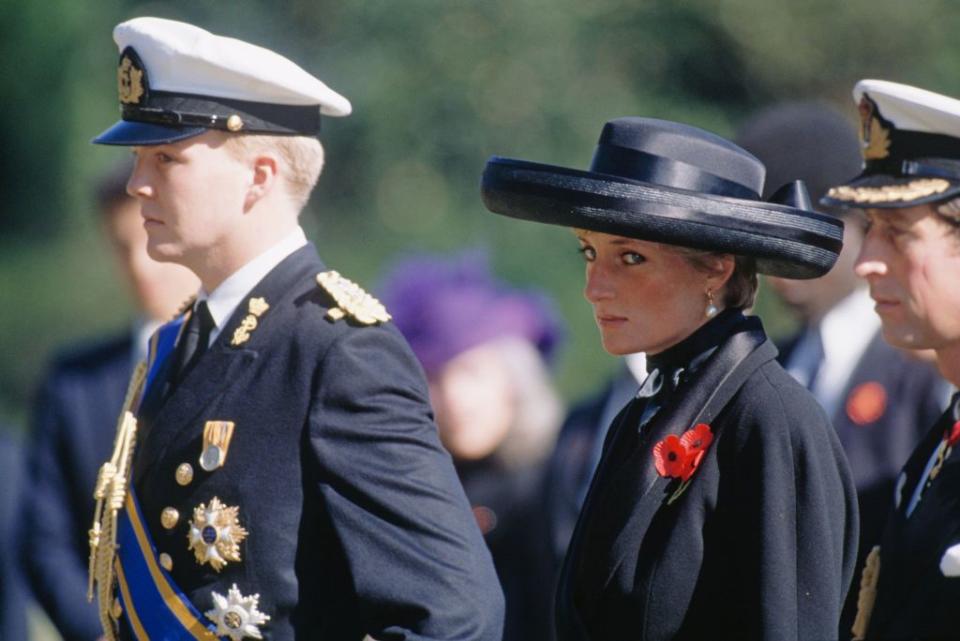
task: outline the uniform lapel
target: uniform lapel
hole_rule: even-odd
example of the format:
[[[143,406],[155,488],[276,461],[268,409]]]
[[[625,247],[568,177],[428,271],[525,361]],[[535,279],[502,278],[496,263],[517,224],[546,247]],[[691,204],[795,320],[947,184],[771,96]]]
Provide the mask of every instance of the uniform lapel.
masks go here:
[[[777,350],[765,337],[757,323],[749,322],[727,340],[692,378],[679,401],[664,408],[643,429],[636,448],[597,493],[588,513],[585,505],[585,529],[588,533],[589,556],[584,554],[578,565],[576,594],[586,620],[626,554],[638,545],[657,511],[664,506],[668,487],[674,480],[659,476],[654,465],[652,451],[655,444],[669,434],[681,434],[698,422],[710,422],[740,387],[748,376],[761,365],[775,358]],[[637,429],[635,420],[631,425],[622,425],[620,430]],[[681,507],[675,503],[672,509]]]
[[[137,482],[162,458],[171,444],[188,432],[202,433],[203,423],[199,418],[215,403],[220,403],[232,387],[242,393],[247,384],[245,377],[253,364],[269,349],[269,335],[284,299],[295,295],[294,284],[323,269],[323,265],[311,244],[287,257],[262,279],[240,303],[210,348],[158,409],[151,428],[138,448],[135,478]],[[249,338],[239,345],[231,344],[235,333],[249,313],[248,302],[256,298],[263,298],[271,307],[258,319],[257,328],[249,332]],[[218,417],[229,421],[229,416]]]

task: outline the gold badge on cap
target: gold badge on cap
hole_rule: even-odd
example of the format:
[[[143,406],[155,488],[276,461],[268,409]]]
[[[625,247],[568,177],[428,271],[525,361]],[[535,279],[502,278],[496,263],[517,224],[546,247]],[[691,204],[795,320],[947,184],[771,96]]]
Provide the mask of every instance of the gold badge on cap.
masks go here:
[[[259,611],[259,593],[251,596],[243,596],[234,583],[225,597],[214,590],[211,594],[214,605],[213,609],[205,612],[206,616],[217,625],[216,635],[227,636],[233,641],[240,641],[246,637],[258,639],[263,638],[259,627],[271,620],[269,616]]]
[[[235,423],[231,421],[207,421],[204,426],[203,437],[203,446],[199,460],[200,467],[209,473],[222,466],[225,462],[234,430]]]
[[[331,270],[317,274],[317,283],[335,300],[336,306],[328,310],[327,317],[334,322],[348,316],[363,325],[372,325],[388,321],[392,318],[382,303],[353,282],[343,277],[336,271]]]
[[[218,498],[213,497],[208,505],[202,503],[195,508],[188,532],[189,550],[193,551],[197,562],[201,565],[208,563],[218,572],[229,562],[237,562],[241,561],[239,544],[246,538],[248,533],[240,524],[238,518],[239,508],[224,505]]]
[[[248,312],[234,332],[231,342],[231,346],[238,346],[243,344],[248,341],[253,330],[257,329],[258,323],[258,319],[271,307],[263,297],[253,298],[248,301]]]
[[[861,122],[860,134],[863,147],[863,156],[865,160],[883,159],[889,156],[890,139],[889,130],[881,121],[878,115],[876,104],[865,93],[861,99],[858,106]]]
[[[143,80],[143,71],[135,66],[131,58],[125,55],[122,59],[118,68],[118,91],[120,102],[126,104],[138,104],[144,93]]]

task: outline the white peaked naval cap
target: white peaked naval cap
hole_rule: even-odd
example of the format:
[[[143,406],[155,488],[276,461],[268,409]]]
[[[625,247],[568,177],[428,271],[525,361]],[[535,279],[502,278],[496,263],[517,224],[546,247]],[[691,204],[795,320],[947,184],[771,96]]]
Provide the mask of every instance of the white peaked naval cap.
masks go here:
[[[897,209],[941,201],[960,195],[960,100],[908,85],[866,78],[855,85],[853,93],[861,121],[860,131],[864,164],[863,171],[849,182],[832,188],[822,200],[823,204],[835,206]]]
[[[143,17],[123,22],[115,27],[113,35],[121,54],[118,69],[118,88],[122,120],[95,139],[95,143],[121,145],[161,144],[191,137],[209,129],[217,129],[237,133],[316,136],[320,133],[320,116],[346,116],[352,111],[349,101],[289,59],[265,48],[232,38],[218,36],[191,24],[159,18]]]

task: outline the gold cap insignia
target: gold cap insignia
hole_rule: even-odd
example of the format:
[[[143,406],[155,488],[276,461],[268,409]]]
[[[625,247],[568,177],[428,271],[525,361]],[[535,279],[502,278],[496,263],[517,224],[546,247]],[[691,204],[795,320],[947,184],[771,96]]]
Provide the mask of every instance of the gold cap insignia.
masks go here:
[[[199,460],[201,468],[208,472],[212,472],[222,466],[225,462],[234,431],[235,424],[231,421],[207,421],[204,426],[203,437],[203,446]]]
[[[908,202],[934,195],[945,191],[950,187],[950,183],[946,180],[938,178],[924,178],[910,181],[904,184],[897,184],[872,187],[866,186],[856,187],[846,186],[832,187],[826,197],[841,201],[863,204],[898,202]]]
[[[248,301],[248,314],[242,320],[240,324],[235,330],[231,342],[231,346],[238,346],[243,344],[248,341],[252,332],[258,327],[258,319],[271,307],[262,296],[257,298],[253,298]]]
[[[218,573],[229,561],[237,562],[241,561],[239,544],[246,538],[248,533],[239,523],[238,516],[239,508],[224,505],[218,498],[213,497],[208,506],[202,503],[195,508],[188,532],[189,550],[193,551],[198,564],[202,565],[208,562]]]
[[[876,105],[865,93],[861,98],[858,106],[861,122],[860,133],[864,160],[871,160],[883,159],[889,156],[890,139],[889,134],[890,129],[881,122]]]
[[[388,321],[392,318],[382,303],[353,282],[343,277],[336,271],[331,270],[317,274],[317,283],[335,300],[336,307],[330,308],[326,316],[333,321],[349,316],[359,323],[365,325],[370,325]]]
[[[221,636],[227,636],[233,641],[239,641],[247,637],[259,639],[263,637],[259,627],[271,620],[269,616],[259,611],[259,593],[251,596],[243,596],[234,583],[225,597],[214,590],[211,594],[214,605],[213,609],[205,612],[206,616],[217,625],[216,635]]]
[[[144,94],[143,77],[144,71],[136,66],[130,56],[124,55],[121,60],[118,70],[118,91],[120,102],[126,104],[138,104]]]

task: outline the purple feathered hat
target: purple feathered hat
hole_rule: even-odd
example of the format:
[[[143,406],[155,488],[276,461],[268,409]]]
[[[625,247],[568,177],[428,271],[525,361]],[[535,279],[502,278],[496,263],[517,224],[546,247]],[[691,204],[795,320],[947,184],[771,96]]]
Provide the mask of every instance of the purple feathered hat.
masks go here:
[[[536,292],[513,289],[495,280],[490,272],[485,254],[480,251],[469,251],[447,258],[434,255],[417,255],[398,262],[388,273],[380,290],[380,297],[393,317],[393,321],[407,340],[428,374],[435,374],[451,359],[468,349],[497,338],[512,336],[528,339],[549,363],[562,333],[562,326],[552,305],[546,297]]]

